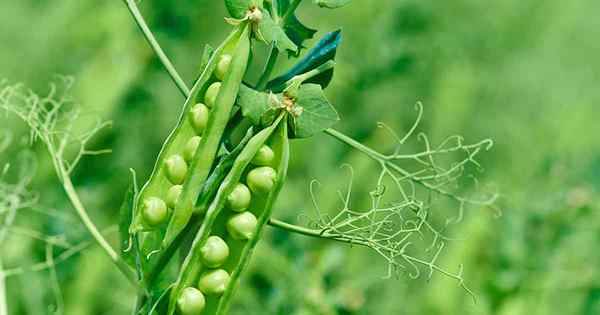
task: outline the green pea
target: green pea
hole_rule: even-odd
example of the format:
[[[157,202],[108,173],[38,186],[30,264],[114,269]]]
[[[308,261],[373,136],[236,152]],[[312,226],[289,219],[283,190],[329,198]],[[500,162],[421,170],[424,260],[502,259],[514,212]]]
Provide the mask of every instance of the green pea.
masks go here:
[[[220,90],[221,86],[221,82],[215,82],[209,86],[205,94],[204,100],[207,107],[212,109],[215,105],[217,96]]]
[[[227,230],[231,236],[235,239],[240,240],[247,240],[252,238],[256,231],[257,226],[258,222],[256,217],[251,212],[247,211],[235,215],[230,218],[227,223]]]
[[[217,270],[212,270],[206,273],[201,277],[199,282],[198,287],[203,293],[208,294],[220,295],[225,291],[230,280],[230,276],[228,272],[222,269],[215,269]]]
[[[263,145],[258,151],[251,163],[258,166],[268,166],[272,165],[275,155],[273,151],[269,146],[265,145]]]
[[[167,178],[174,184],[182,184],[184,180],[188,170],[187,164],[182,156],[177,154],[174,154],[165,161],[166,171]]]
[[[148,224],[151,226],[155,226],[159,225],[165,221],[167,217],[168,212],[167,210],[167,206],[163,200],[159,198],[155,197],[150,197],[145,199],[143,203],[143,215],[146,222]]]
[[[174,208],[176,205],[180,195],[181,195],[183,189],[183,185],[174,185],[167,191],[166,203],[169,208]]]
[[[187,143],[184,149],[184,157],[187,162],[191,162],[193,159],[201,140],[201,137],[197,136],[193,136],[195,137],[190,138]]]
[[[252,170],[247,174],[246,182],[252,192],[260,194],[265,194],[271,191],[275,183],[276,178],[277,174],[273,168],[266,166],[262,166],[264,167],[259,167]]]
[[[208,122],[209,116],[209,110],[207,106],[201,103],[199,103],[193,106],[189,114],[189,119],[192,126],[197,134],[202,134],[206,127]]]
[[[230,64],[231,64],[232,56],[228,54],[222,54],[219,59],[217,66],[214,73],[217,78],[222,81],[228,69]]]
[[[223,239],[217,236],[210,236],[207,240],[205,245],[201,249],[202,259],[205,265],[210,268],[215,268],[221,266],[225,262],[229,255],[229,248]]]
[[[198,315],[204,310],[206,303],[205,297],[201,291],[192,287],[188,287],[183,290],[181,295],[177,301],[178,308],[181,315]]]
[[[238,212],[244,211],[249,207],[251,200],[251,193],[247,186],[239,182],[234,188],[227,198],[226,203],[227,207],[231,210]]]

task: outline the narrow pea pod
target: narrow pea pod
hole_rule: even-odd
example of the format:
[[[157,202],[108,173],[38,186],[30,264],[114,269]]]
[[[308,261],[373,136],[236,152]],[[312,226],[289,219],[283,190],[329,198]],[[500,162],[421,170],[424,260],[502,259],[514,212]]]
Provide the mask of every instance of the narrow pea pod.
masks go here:
[[[203,185],[211,170],[220,146],[222,137],[233,108],[237,94],[246,70],[250,53],[250,44],[249,27],[244,23],[236,33],[225,44],[216,51],[203,76],[212,77],[220,55],[225,54],[231,55],[231,62],[225,74],[214,102],[206,128],[197,147],[196,152],[189,167],[189,171],[183,184],[183,188],[168,225],[161,247],[166,248],[186,226],[193,213],[193,209],[200,194]],[[204,85],[208,89],[208,78]]]
[[[256,229],[251,237],[246,241],[236,240],[232,235],[224,240],[230,245],[230,256],[226,264],[220,268],[230,271],[230,277],[227,288],[216,304],[210,298],[203,314],[218,315],[223,315],[227,314],[231,300],[239,283],[240,277],[247,267],[254,251],[260,239],[265,226],[270,218],[274,204],[284,184],[287,175],[289,156],[289,143],[287,131],[287,119],[283,119],[269,144],[275,153],[273,160],[273,164],[276,169],[277,176],[272,189],[267,195],[253,195],[253,200],[248,210],[251,213],[258,219]]]
[[[224,269],[218,273],[217,282],[213,273],[209,273],[208,266],[203,264],[203,249],[211,235],[226,235],[226,222],[229,218],[228,212],[220,216],[229,196],[243,177],[250,163],[260,148],[271,136],[284,119],[281,115],[272,125],[262,130],[252,137],[237,157],[231,169],[220,185],[216,194],[205,213],[203,222],[195,237],[190,250],[182,265],[178,278],[172,289],[169,304],[168,315],[175,314],[177,301],[186,287],[199,287],[199,280],[204,279],[201,287],[206,290],[207,307],[215,307],[218,302],[218,294],[229,286],[228,277],[224,277],[225,271],[228,275],[235,268]],[[239,253],[230,252],[224,266],[228,265],[232,255],[239,257]],[[219,286],[208,290],[207,287],[212,283]],[[211,276],[207,279],[200,275]],[[205,311],[203,314],[210,314]],[[230,242],[225,242],[229,246]]]

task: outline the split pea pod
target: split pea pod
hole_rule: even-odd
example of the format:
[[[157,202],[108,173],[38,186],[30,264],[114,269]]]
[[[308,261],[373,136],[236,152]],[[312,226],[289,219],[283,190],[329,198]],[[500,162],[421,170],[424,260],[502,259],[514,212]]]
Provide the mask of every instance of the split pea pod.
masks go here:
[[[241,35],[234,41],[228,41],[221,50],[231,56],[231,60],[225,72],[222,83],[214,82],[207,88],[205,97],[206,103],[214,103],[211,110],[210,118],[190,166],[190,171],[183,184],[183,190],[172,214],[161,248],[166,248],[186,226],[192,216],[194,207],[201,191],[202,187],[208,176],[221,144],[221,140],[228,121],[247,67],[250,51],[250,31],[247,24],[241,24],[240,29]],[[217,59],[221,54],[217,49],[207,69],[212,73],[219,63]],[[211,92],[217,84],[219,88],[217,92]],[[211,94],[215,94],[213,102]]]
[[[223,116],[228,117],[232,106],[223,101],[225,108],[217,108],[210,110],[201,101],[205,99],[206,93],[209,88],[217,79],[214,73],[219,61],[223,55],[235,54],[239,65],[235,75],[231,75],[229,70],[225,78],[229,83],[224,85],[233,86],[237,95],[237,87],[245,71],[248,57],[248,38],[248,32],[246,26],[241,26],[230,34],[223,44],[212,53],[199,77],[196,81],[184,105],[183,110],[176,126],[168,137],[160,152],[153,171],[149,179],[141,190],[136,201],[135,216],[130,227],[130,233],[163,229],[168,217],[166,211],[171,215],[170,223],[174,221],[180,222],[182,217],[189,219],[192,210],[188,210],[190,215],[182,214],[183,210],[177,207],[178,200],[184,197],[197,196],[205,178],[195,176],[198,169],[211,168],[216,154],[204,154],[203,157],[210,156],[199,162],[192,146],[198,151],[201,146],[206,153],[216,152],[219,144],[213,144],[219,141],[223,127],[221,127]],[[183,227],[175,226],[167,229],[165,236],[169,236],[171,241]],[[174,186],[178,186],[179,193],[173,202],[168,202],[167,197],[172,194]],[[176,207],[169,207],[170,203]],[[214,141],[217,136],[219,140]]]
[[[207,256],[213,250],[207,250],[208,240],[211,236],[221,236],[221,239],[226,238],[227,220],[231,218],[231,213],[222,213],[228,198],[245,174],[249,165],[259,150],[272,135],[283,119],[281,115],[274,124],[262,130],[252,137],[235,161],[231,169],[222,182],[215,196],[206,212],[201,226],[196,235],[191,248],[182,265],[180,273],[171,293],[169,304],[169,315],[174,314],[178,300],[185,289],[189,287],[198,287],[206,296],[207,307],[218,304],[218,296],[225,292],[230,274],[235,268],[223,269],[209,269],[205,261]],[[239,256],[239,254],[229,251],[229,245],[221,243],[220,250],[225,250],[224,245],[230,253],[226,256]],[[229,262],[232,258],[225,258],[220,265]],[[212,267],[218,266],[211,263]],[[201,314],[211,314],[205,312]]]

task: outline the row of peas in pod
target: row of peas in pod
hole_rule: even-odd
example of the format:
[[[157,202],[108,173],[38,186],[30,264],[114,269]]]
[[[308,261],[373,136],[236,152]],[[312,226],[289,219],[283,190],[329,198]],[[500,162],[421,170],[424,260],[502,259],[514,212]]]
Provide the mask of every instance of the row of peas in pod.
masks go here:
[[[163,173],[168,180],[170,185],[164,197],[158,196],[147,196],[143,201],[142,213],[145,223],[151,228],[155,228],[166,222],[169,214],[169,209],[174,209],[183,190],[183,184],[188,171],[189,167],[200,144],[202,134],[207,126],[211,109],[215,106],[216,99],[222,84],[219,80],[209,86],[204,95],[204,102],[198,102],[189,110],[188,115],[189,124],[194,131],[194,135],[189,135],[181,152],[174,152],[164,160]],[[216,67],[214,74],[217,79],[222,80],[231,61],[231,56],[227,54],[222,54]]]
[[[209,302],[214,308],[219,297],[226,291],[231,279],[229,270],[239,263],[233,260],[239,259],[241,255],[238,251],[242,250],[246,242],[254,237],[257,230],[258,220],[255,214],[248,209],[252,207],[253,195],[263,199],[272,191],[278,174],[272,166],[275,159],[275,154],[269,145],[262,145],[251,162],[253,168],[247,172],[245,178],[245,183],[238,182],[226,199],[225,206],[228,212],[224,213],[225,219],[225,234],[224,238],[217,235],[210,235],[200,250],[201,261],[205,268],[196,285],[185,287],[177,300],[177,305],[180,315],[194,315],[201,314]],[[214,227],[213,231],[223,231]]]

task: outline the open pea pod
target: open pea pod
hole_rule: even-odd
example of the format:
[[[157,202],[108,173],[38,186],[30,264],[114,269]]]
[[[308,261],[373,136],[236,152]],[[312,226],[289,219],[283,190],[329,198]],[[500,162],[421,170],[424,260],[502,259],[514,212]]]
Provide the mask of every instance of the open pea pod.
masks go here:
[[[221,46],[213,52],[201,75],[195,83],[186,101],[178,122],[161,149],[151,177],[141,190],[135,203],[135,216],[129,229],[130,233],[146,231],[164,230],[163,245],[168,244],[184,229],[192,215],[193,207],[216,157],[222,136],[233,106],[238,89],[246,70],[250,48],[248,24],[242,24],[231,33]],[[165,230],[166,221],[170,213],[169,223]]]
[[[252,137],[237,157],[231,169],[221,184],[214,198],[206,211],[202,224],[197,232],[189,252],[183,263],[177,280],[171,292],[168,315],[173,315],[178,308],[180,313],[187,315],[185,308],[190,304],[187,298],[191,291],[203,297],[204,304],[194,309],[208,309],[201,314],[210,314],[218,309],[221,298],[228,287],[230,275],[239,275],[238,265],[245,265],[248,256],[248,248],[253,248],[262,229],[257,218],[264,221],[271,198],[273,192],[278,191],[283,183],[283,179],[276,176],[286,173],[279,171],[281,164],[287,168],[288,151],[286,146],[280,144],[281,131],[276,133],[276,130],[286,129],[284,116],[282,113],[271,126],[265,128]],[[253,178],[261,170],[267,170],[267,178],[262,180]],[[265,143],[271,144],[276,150],[265,147]],[[278,171],[265,164],[276,165]],[[222,211],[225,207],[232,211]],[[245,178],[247,186],[242,183]]]

